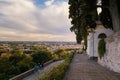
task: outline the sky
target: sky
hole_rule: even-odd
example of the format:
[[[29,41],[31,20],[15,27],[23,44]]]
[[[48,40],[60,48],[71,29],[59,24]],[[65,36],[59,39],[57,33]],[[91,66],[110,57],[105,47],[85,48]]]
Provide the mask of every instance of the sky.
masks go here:
[[[69,16],[68,10],[69,12],[68,7],[69,7],[68,2],[67,0],[0,0],[0,41],[75,41],[75,34],[69,31],[70,26],[71,28],[70,19],[68,19],[68,14]]]

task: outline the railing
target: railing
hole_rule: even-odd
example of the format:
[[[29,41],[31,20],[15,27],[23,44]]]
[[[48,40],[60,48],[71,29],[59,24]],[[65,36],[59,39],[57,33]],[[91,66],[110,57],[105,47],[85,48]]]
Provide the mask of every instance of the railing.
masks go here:
[[[32,74],[33,72],[34,74],[34,68],[33,68],[29,70],[16,76],[8,80],[21,80],[26,77]],[[45,63],[44,62],[44,66],[46,66],[55,61],[53,60],[51,60],[49,61]]]
[[[26,77],[34,73],[34,68],[33,68],[29,70],[14,77],[8,80],[21,80]],[[44,67],[55,61],[58,61],[63,59],[59,59],[57,60],[51,60],[45,63],[44,62]]]

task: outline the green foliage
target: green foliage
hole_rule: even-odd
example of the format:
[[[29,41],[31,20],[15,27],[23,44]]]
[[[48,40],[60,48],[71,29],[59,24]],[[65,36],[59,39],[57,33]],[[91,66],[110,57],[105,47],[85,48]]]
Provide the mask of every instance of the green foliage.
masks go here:
[[[81,43],[82,40],[84,40],[85,47],[85,51],[87,47],[87,39],[88,31],[86,31],[90,28],[95,29],[96,25],[96,23],[95,22],[100,19],[103,25],[107,28],[113,29],[112,20],[109,9],[109,0],[102,0],[102,5],[96,5],[98,0],[69,0],[68,4],[70,5],[69,8],[69,18],[73,19],[71,21],[72,26],[71,26],[70,30],[75,33],[76,37],[77,43]],[[102,12],[99,16],[97,13],[97,8],[100,7],[102,8]]]
[[[14,54],[23,54],[23,50],[17,49],[16,49],[11,52]]]
[[[100,17],[100,21],[101,20],[103,25],[107,28],[113,29],[113,27],[112,20],[110,12],[108,8],[102,8],[102,12],[99,17]]]
[[[18,48],[16,47],[18,46],[12,46],[14,47],[13,50],[9,51],[9,52],[7,51],[6,53],[7,55],[3,57],[0,57],[0,80],[9,80],[9,78],[10,78],[26,71],[34,67],[32,66],[36,63],[41,62],[45,62],[52,59],[52,55],[51,52],[44,47],[33,47],[32,46],[31,51],[24,51]],[[2,53],[6,51],[4,48],[0,48],[0,53]]]
[[[98,51],[100,59],[101,58],[103,57],[106,51],[106,44],[103,38],[99,41],[98,47]]]
[[[9,58],[7,57],[0,57],[0,80],[7,80],[12,77],[26,71],[27,70],[32,68],[33,64],[32,57],[28,56],[27,56],[24,54],[19,54],[16,53],[12,54]]]
[[[54,51],[54,54],[57,54],[60,58],[61,54],[65,51],[63,49],[58,49]]]
[[[62,49],[58,49],[56,50],[55,50],[53,54],[54,58],[57,57],[56,59],[63,58],[65,58],[67,56],[68,52]]]
[[[38,80],[63,80],[64,77],[69,65],[70,61],[72,60],[73,54],[69,54],[66,58],[65,61],[58,66],[53,68],[50,72],[47,73],[41,78]]]
[[[32,55],[33,61],[36,63],[40,63],[45,62],[51,59],[52,59],[52,54],[47,50],[48,51],[44,50],[41,50],[37,51],[33,54]]]
[[[8,59],[9,58],[0,58],[0,80],[5,80],[3,79],[10,77],[7,75],[9,70],[10,70],[11,64]]]
[[[1,54],[2,53],[6,53],[7,51],[3,49],[0,49],[0,56]]]
[[[35,52],[36,51],[30,50],[26,51],[23,52],[26,54],[31,54]]]
[[[25,56],[25,58],[24,58],[17,63],[18,68],[20,69],[21,73],[26,71],[30,69],[31,67],[32,69],[33,64],[32,57],[30,56]],[[26,65],[26,63],[27,63],[27,64]]]
[[[13,55],[9,57],[9,61],[14,65],[16,65],[19,61],[23,59],[24,57],[20,54],[15,53],[14,55],[13,53]]]
[[[88,26],[94,28],[95,28],[96,25],[95,22],[97,19],[96,3],[96,0],[69,0],[68,4],[70,5],[69,8],[69,18],[70,18],[73,20],[71,21],[72,27],[69,29],[76,34],[76,37],[77,43],[81,43],[82,39],[83,40],[86,40],[87,36],[86,38],[87,34],[88,36],[87,28],[88,30]],[[86,41],[85,41],[85,45],[86,43]]]

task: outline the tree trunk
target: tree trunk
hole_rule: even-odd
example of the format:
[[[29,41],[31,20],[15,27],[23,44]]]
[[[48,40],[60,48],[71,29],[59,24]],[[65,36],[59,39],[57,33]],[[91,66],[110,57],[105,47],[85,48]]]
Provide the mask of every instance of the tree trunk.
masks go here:
[[[110,0],[110,10],[112,18],[113,26],[114,31],[116,32],[120,30],[120,17],[118,9],[117,1],[115,0]]]

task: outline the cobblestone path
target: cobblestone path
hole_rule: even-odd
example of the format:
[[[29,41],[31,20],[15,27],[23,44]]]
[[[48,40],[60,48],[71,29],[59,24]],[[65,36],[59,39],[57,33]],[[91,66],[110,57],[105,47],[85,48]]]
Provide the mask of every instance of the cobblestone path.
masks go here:
[[[120,80],[120,74],[113,72],[101,66],[96,62],[88,59],[87,55],[85,54],[75,54],[75,55],[71,63],[67,73],[66,74],[65,79],[63,80]]]
[[[22,80],[38,80],[39,77],[43,76],[46,72],[50,71],[53,67],[57,66],[63,62],[65,60],[60,60],[62,61],[57,61],[53,63],[52,63],[45,67],[41,70],[38,72],[34,73],[27,77]]]

